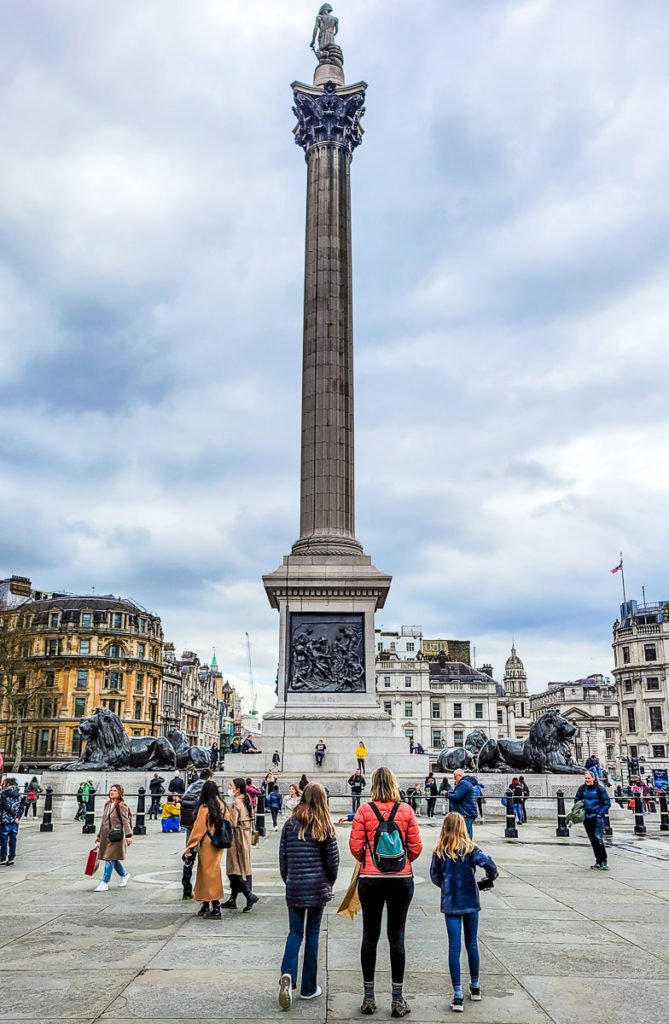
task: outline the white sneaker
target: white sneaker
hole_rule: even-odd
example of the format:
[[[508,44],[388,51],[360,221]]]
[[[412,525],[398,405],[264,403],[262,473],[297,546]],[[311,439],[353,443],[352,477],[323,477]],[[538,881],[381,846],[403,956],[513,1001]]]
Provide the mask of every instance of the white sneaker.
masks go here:
[[[126,886],[131,877],[131,874],[127,871],[120,881],[119,886],[122,887]]]
[[[95,888],[94,892],[101,892],[108,891],[109,887],[108,883],[102,882]]]
[[[300,998],[306,1000],[313,999],[318,997],[322,994],[322,990],[320,986],[317,986],[315,992],[309,995],[304,995],[300,994]]]
[[[292,977],[288,974],[281,975],[278,999],[279,1006],[284,1010],[288,1010],[291,1006],[292,1002]]]

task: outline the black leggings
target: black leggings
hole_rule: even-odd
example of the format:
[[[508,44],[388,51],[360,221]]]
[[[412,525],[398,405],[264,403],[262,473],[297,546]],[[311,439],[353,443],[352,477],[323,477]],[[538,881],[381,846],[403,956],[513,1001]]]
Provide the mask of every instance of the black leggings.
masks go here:
[[[595,855],[597,864],[602,864],[607,862],[607,850],[602,838],[603,821],[599,822],[598,818],[592,817],[586,817],[583,823]]]
[[[405,949],[404,942],[406,917],[414,892],[414,881],[412,876],[368,877],[360,876],[358,890],[362,910],[363,924],[363,933],[361,951],[361,960],[363,980],[369,982],[374,981],[377,947],[380,936],[384,904],[387,906],[387,933],[390,950],[391,978],[394,983],[402,983],[404,979],[405,963]]]
[[[229,874],[228,877],[230,885],[230,889],[231,897],[235,897],[240,893],[244,895],[248,899],[251,894],[251,887],[249,881],[250,876],[245,877],[237,874]]]

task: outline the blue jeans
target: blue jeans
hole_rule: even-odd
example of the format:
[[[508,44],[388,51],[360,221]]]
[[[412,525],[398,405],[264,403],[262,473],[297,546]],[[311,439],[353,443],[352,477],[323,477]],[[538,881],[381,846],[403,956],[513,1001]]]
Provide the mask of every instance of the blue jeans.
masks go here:
[[[518,801],[514,801],[513,806],[514,812],[517,819],[519,823],[523,823],[524,821],[523,809],[522,802]]]
[[[295,988],[297,984],[298,958],[303,937],[306,915],[306,928],[301,990],[302,995],[311,995],[317,990],[317,969],[320,926],[324,908],[320,907],[289,907],[289,934],[286,940],[285,949],[281,967],[281,974],[290,974]]]
[[[461,915],[445,915],[445,919],[449,945],[448,959],[450,976],[453,987],[460,986],[461,982],[460,960],[461,950],[461,931],[464,930],[465,942],[469,966],[470,979],[478,980],[479,976],[480,963],[477,942],[477,936],[479,911]]]
[[[16,844],[19,825],[15,822],[0,825],[0,860],[14,860],[16,848]]]
[[[125,877],[127,873],[124,868],[122,862],[119,860],[115,860],[111,861],[105,861],[105,864],[103,876],[103,881],[109,884],[114,868],[121,877]]]
[[[469,838],[473,840],[473,829],[474,819],[466,817],[464,819],[467,832]]]

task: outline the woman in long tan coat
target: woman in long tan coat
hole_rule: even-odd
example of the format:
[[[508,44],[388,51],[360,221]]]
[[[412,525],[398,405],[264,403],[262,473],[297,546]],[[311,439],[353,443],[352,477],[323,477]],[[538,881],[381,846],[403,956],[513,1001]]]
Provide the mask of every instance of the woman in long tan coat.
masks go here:
[[[250,799],[246,792],[246,784],[243,778],[235,778],[231,783],[229,792],[233,799],[230,814],[233,836],[232,846],[227,850],[226,869],[230,882],[231,896],[222,906],[226,909],[236,909],[237,895],[241,892],[246,898],[246,904],[242,912],[250,912],[259,898],[251,891],[247,878],[251,875],[251,847],[253,828],[253,813]]]
[[[113,869],[121,876],[120,887],[126,886],[131,876],[122,863],[125,857],[127,846],[132,843],[132,832],[130,811],[124,800],[124,788],[117,784],[110,787],[109,798],[104,807],[99,831],[95,841],[98,846],[98,859],[105,862],[103,879],[96,888],[96,892],[108,891]],[[110,839],[113,833],[119,834],[120,838]]]
[[[195,819],[185,852],[185,856],[190,856],[199,845],[198,862],[194,894],[195,899],[202,903],[198,916],[213,918],[221,918],[220,903],[224,895],[221,869],[221,864],[223,849],[212,846],[211,837],[222,820],[229,818],[228,810],[220,799],[216,783],[208,779],[203,785]]]

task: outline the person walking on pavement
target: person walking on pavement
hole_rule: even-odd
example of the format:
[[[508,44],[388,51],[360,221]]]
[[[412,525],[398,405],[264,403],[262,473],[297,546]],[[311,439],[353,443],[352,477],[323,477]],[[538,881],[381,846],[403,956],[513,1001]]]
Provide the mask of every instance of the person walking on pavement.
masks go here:
[[[519,776],[518,781],[522,788],[523,797],[521,802],[522,804],[523,820],[525,824],[527,821],[527,811],[526,802],[530,795],[530,790],[526,783],[524,776]]]
[[[357,760],[357,766],[360,773],[364,773],[365,769],[366,749],[364,742],[360,739],[355,753]]]
[[[280,771],[281,763],[281,757],[278,749],[275,749],[271,761],[273,770],[276,772]]]
[[[358,768],[348,780],[348,784],[351,790],[352,800],[352,811],[354,815],[360,806],[361,800],[361,793],[366,784],[365,780]]]
[[[403,1017],[411,1011],[403,995],[403,986],[406,956],[404,942],[406,918],[414,890],[412,863],[422,852],[422,843],[415,814],[409,805],[400,801],[399,785],[394,774],[386,766],[374,770],[371,787],[371,801],[362,805],[354,814],[349,841],[351,853],[361,863],[358,888],[363,918],[363,932],[361,954],[364,994],[360,1013],[371,1016],[376,1010],[374,981],[375,975],[377,947],[380,936],[384,905],[387,912],[387,932],[390,949],[392,992],[391,1016]],[[398,832],[403,852],[388,871],[388,862],[377,855],[377,830],[383,826],[386,830],[384,836],[391,837],[392,846]]]
[[[157,820],[161,810],[160,805],[160,796],[165,792],[164,785],[164,778],[155,773],[149,784],[149,789],[151,796],[151,802],[148,814],[149,819]]]
[[[611,804],[610,798],[605,788],[598,780],[593,771],[587,770],[584,776],[584,783],[578,788],[573,802],[582,801],[585,809],[584,827],[590,841],[596,860],[591,869],[608,870],[607,850],[603,840],[603,833],[605,818]]]
[[[309,783],[309,781],[305,773],[303,773],[298,783],[299,792],[303,792],[306,787]]]
[[[283,799],[280,793],[278,785],[274,785],[269,793],[267,797],[267,806],[269,809],[271,814],[273,826],[273,831],[278,831],[278,817],[283,805]]]
[[[518,778],[513,778],[511,782],[510,787],[512,792],[513,808],[516,819],[520,824],[524,823],[523,808],[523,804],[522,800],[523,794],[523,788]]]
[[[302,792],[297,785],[291,784],[288,790],[288,794],[283,802],[286,809],[289,815],[292,815],[302,799]]]
[[[99,850],[98,856],[101,861],[106,861],[102,880],[94,891],[98,892],[107,891],[114,869],[120,876],[120,887],[126,886],[131,876],[122,863],[125,858],[127,847],[133,842],[130,810],[124,799],[124,787],[116,783],[110,787],[109,796],[103,810],[101,823],[96,839]]]
[[[231,893],[229,899],[221,906],[227,909],[235,909],[238,894],[242,893],[247,900],[243,912],[250,912],[259,898],[252,892],[248,880],[252,874],[251,857],[251,846],[253,826],[253,809],[246,788],[246,781],[242,778],[234,778],[231,783],[227,794],[233,799],[230,811],[230,819],[233,834],[232,845],[227,851],[226,864],[226,872],[229,878]]]
[[[473,840],[473,825],[477,815],[477,810],[473,783],[477,781],[472,777],[466,777],[463,769],[456,769],[453,774],[455,785],[452,791],[446,794],[449,803],[450,811],[455,811],[461,814],[465,820],[465,824],[469,838]]]
[[[251,802],[252,810],[255,811],[258,802],[258,798],[261,794],[261,790],[253,784],[251,778],[247,777],[245,781],[246,787],[246,793]]]
[[[448,803],[447,801],[448,795],[452,788],[445,775],[439,789],[439,796],[443,798],[443,802],[442,813],[445,815],[448,811]]]
[[[221,871],[222,847],[214,846],[212,839],[223,821],[229,819],[229,812],[219,797],[217,784],[209,778],[202,784],[196,816],[184,853],[184,863],[193,857],[196,847],[198,852],[198,860],[194,894],[196,900],[202,902],[197,916],[216,919],[222,917],[220,908],[224,893]]]
[[[219,749],[218,745],[215,741],[210,748],[210,765],[212,772],[215,772],[217,767],[219,756]]]
[[[189,786],[180,802],[180,826],[186,829],[186,844],[188,844],[199,806],[201,793],[204,783],[212,778],[212,771],[208,769],[201,769],[199,778]],[[188,858],[183,858],[184,866],[182,873],[182,900],[189,900],[193,899],[192,874],[198,850],[193,850]]]
[[[24,786],[25,808],[25,815],[26,819],[32,806],[33,817],[37,817],[37,805],[39,796],[43,791],[36,776],[33,776],[31,780]]]
[[[83,797],[84,784],[80,783],[76,793],[77,805],[77,811],[73,821],[78,821],[83,819],[85,815],[85,805]]]
[[[25,805],[24,797],[20,792],[14,777],[8,776],[3,780],[0,795],[0,866],[13,866],[15,862],[16,849],[19,827]]]
[[[289,917],[289,934],[286,941],[282,963],[278,999],[281,1009],[288,1010],[292,1004],[292,989],[297,987],[298,959],[303,937],[305,941],[300,997],[306,1000],[316,998],[323,993],[317,979],[317,970],[320,926],[325,906],[332,897],[332,888],[338,875],[339,853],[334,831],[328,810],[325,789],[317,783],[311,783],[305,788],[303,799],[295,813],[283,826],[280,843],[279,860],[280,873],[286,887],[286,899]]]
[[[427,817],[434,817],[435,808],[438,794],[438,787],[434,776],[431,772],[425,781],[425,795],[427,799]]]
[[[479,818],[482,825],[484,821],[483,805],[484,801],[484,785],[477,780],[474,789]]]
[[[327,748],[323,740],[319,739],[314,748],[314,754],[317,767],[322,767],[324,758],[327,752]]]
[[[444,915],[449,945],[449,971],[454,993],[450,1006],[453,1011],[462,1012],[464,1007],[460,962],[462,932],[464,932],[470,975],[470,998],[474,1001],[480,1001],[482,997],[479,977],[480,965],[477,937],[480,903],[479,892],[475,877],[476,866],[483,868],[491,883],[497,876],[498,872],[494,861],[480,850],[467,834],[464,818],[459,813],[451,812],[444,819],[439,839],[432,858],[430,873],[431,881],[441,889],[441,911]]]
[[[184,781],[178,773],[170,780],[168,787],[168,792],[171,794],[177,794],[181,797],[185,793],[186,789]]]

